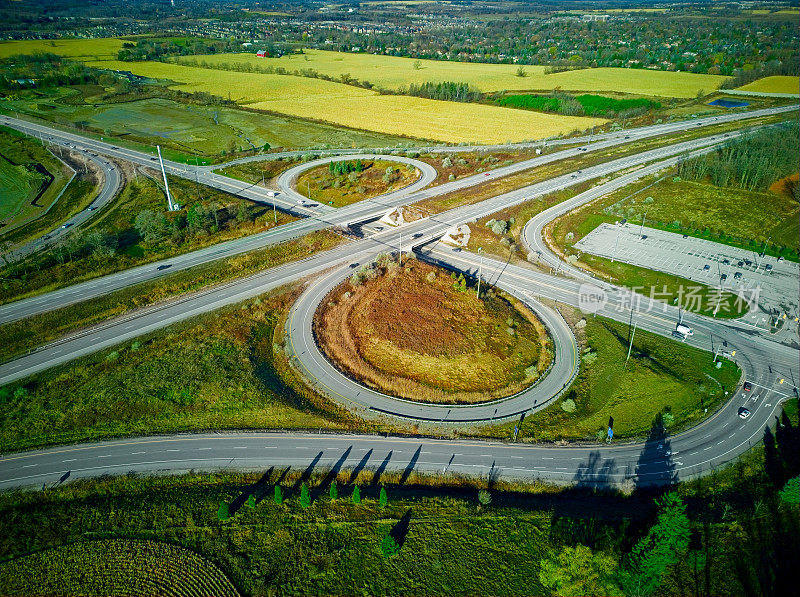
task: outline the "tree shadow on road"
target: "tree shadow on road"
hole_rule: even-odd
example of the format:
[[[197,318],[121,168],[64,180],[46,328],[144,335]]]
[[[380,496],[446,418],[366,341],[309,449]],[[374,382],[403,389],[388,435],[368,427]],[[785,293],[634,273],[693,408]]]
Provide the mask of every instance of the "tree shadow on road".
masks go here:
[[[345,451],[339,459],[330,469],[322,480],[312,491],[312,498],[315,499],[328,487],[337,479],[338,475],[351,452],[353,448],[351,444]]]
[[[616,477],[619,471],[614,458],[604,458],[600,451],[598,450],[590,453],[587,461],[584,465],[579,466],[573,479],[576,488],[605,489],[613,489],[617,482]]]
[[[420,445],[415,452],[404,470],[399,483],[401,485],[406,483],[414,468],[417,461],[418,461],[421,451],[422,445]]]
[[[357,479],[362,470],[365,468],[372,454],[373,449],[369,449],[353,470],[351,472],[348,480],[348,484],[353,484]]]
[[[656,416],[639,457],[634,473],[635,477],[635,486],[637,490],[656,487],[669,487],[678,482],[678,474],[676,470],[669,437],[663,422],[663,416],[660,412]]]

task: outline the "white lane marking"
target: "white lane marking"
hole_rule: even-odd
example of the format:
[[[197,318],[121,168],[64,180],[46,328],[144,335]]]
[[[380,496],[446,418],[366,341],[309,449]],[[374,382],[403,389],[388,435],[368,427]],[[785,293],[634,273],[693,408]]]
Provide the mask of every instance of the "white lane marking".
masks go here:
[[[130,455],[141,455],[147,453],[143,451],[141,452],[135,452]]]

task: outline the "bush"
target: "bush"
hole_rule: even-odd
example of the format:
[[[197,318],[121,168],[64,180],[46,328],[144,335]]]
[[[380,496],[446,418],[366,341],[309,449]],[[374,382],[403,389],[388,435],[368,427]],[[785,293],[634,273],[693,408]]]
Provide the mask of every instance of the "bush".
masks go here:
[[[274,503],[278,505],[281,505],[283,501],[282,488],[278,485],[276,485],[274,490],[274,494],[273,499]]]
[[[310,493],[308,487],[306,483],[302,483],[301,487],[300,502],[301,507],[304,509],[308,508],[311,504],[311,500]]]
[[[230,516],[229,511],[229,505],[224,501],[220,503],[217,514],[218,520],[223,521],[229,519]]]
[[[481,505],[486,506],[491,505],[492,497],[490,491],[486,489],[481,489],[478,493],[478,500]]]
[[[453,164],[451,158],[447,155],[442,162],[442,167],[445,168],[451,168]]]
[[[355,504],[360,504],[361,500],[360,489],[358,485],[355,485],[353,490],[352,497],[352,502]]]
[[[576,408],[576,404],[575,404],[574,400],[568,398],[562,401],[560,406],[563,411],[570,413],[575,412]]]
[[[381,550],[384,557],[388,558],[394,555],[400,551],[400,547],[396,540],[388,533],[383,539],[380,546]]]

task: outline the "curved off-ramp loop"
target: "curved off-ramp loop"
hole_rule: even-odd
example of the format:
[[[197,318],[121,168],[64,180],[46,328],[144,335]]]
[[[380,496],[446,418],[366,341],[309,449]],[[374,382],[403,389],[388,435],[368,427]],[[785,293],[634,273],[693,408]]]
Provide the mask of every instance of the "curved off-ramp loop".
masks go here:
[[[352,268],[346,267],[335,270],[309,286],[294,304],[286,322],[287,342],[294,363],[317,390],[359,414],[372,417],[386,415],[423,423],[475,424],[519,417],[525,413],[537,411],[549,405],[568,388],[578,371],[579,357],[576,340],[569,326],[560,314],[514,288],[497,285],[521,301],[539,317],[550,335],[554,346],[553,361],[548,371],[532,386],[512,396],[474,405],[425,404],[384,394],[360,384],[333,366],[321,352],[315,340],[313,329],[314,315],[321,303],[332,289],[352,274]]]
[[[280,191],[298,203],[313,201],[295,190],[294,187],[299,176],[309,170],[332,162],[360,160],[385,160],[414,166],[420,173],[419,178],[411,184],[382,195],[360,201],[359,204],[369,204],[386,205],[387,209],[392,207],[391,201],[411,194],[426,187],[436,179],[438,172],[434,167],[423,161],[402,156],[384,155],[377,153],[361,153],[325,157],[297,165],[280,174],[277,179],[277,185]]]
[[[57,227],[42,236],[17,247],[4,256],[8,258],[15,259],[23,258],[37,251],[45,249],[70,233],[76,228],[100,213],[101,208],[105,207],[119,192],[122,182],[120,171],[116,164],[98,155],[85,151],[81,151],[75,148],[70,148],[64,143],[59,143],[57,139],[50,137],[42,137],[41,141],[59,145],[78,153],[87,160],[93,162],[99,171],[103,173],[103,185],[91,203],[92,210],[83,209],[64,221],[59,223]],[[72,167],[61,160],[74,173],[52,205],[58,201],[75,178],[76,174]],[[55,153],[51,152],[56,158],[60,159]]]

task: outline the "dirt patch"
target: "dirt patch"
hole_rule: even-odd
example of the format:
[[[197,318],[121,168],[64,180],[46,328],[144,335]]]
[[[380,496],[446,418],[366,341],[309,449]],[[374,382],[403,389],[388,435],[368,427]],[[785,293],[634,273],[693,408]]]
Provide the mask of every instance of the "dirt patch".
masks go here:
[[[797,190],[800,185],[800,174],[796,173],[779,180],[772,184],[769,188],[770,191],[785,195],[791,197],[797,198]]]
[[[384,256],[376,266],[360,272],[330,293],[315,316],[315,334],[324,354],[342,371],[368,386],[391,395],[422,402],[462,404],[483,402],[515,394],[536,381],[552,360],[552,342],[539,319],[516,300],[490,288],[485,288],[480,300],[464,279],[453,279],[448,272],[410,259],[402,268],[392,259]]]

